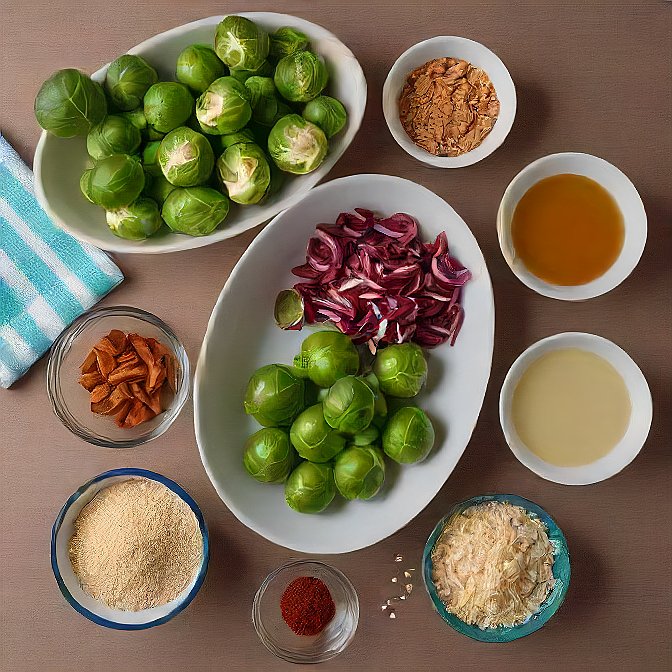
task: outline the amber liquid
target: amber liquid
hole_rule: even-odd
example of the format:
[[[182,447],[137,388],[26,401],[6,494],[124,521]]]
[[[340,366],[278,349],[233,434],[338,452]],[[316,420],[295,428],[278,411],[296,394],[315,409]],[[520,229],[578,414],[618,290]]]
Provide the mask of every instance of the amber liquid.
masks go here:
[[[624,227],[622,214],[612,196],[598,183],[588,177],[571,174],[560,174],[543,179],[535,184],[523,195],[515,209],[511,226],[512,240],[516,255],[531,273],[547,283],[565,286],[574,286],[588,283],[603,275],[618,258],[624,243]]]

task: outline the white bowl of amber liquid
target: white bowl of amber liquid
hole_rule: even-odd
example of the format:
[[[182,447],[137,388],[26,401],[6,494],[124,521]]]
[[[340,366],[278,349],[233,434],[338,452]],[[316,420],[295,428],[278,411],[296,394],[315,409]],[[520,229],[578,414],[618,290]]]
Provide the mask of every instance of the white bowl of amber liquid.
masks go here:
[[[589,333],[565,332],[540,340],[523,352],[512,365],[501,388],[499,404],[500,423],[510,449],[521,463],[544,479],[566,485],[586,485],[600,482],[617,474],[636,458],[647,439],[652,419],[652,400],[649,388],[643,373],[627,353],[611,341]]]
[[[645,247],[647,235],[647,219],[643,204],[635,186],[621,170],[603,159],[589,154],[567,152],[544,156],[525,167],[509,184],[502,198],[497,215],[497,230],[501,251],[508,265],[521,282],[541,295],[568,301],[586,300],[611,291],[627,278],[637,265]]]

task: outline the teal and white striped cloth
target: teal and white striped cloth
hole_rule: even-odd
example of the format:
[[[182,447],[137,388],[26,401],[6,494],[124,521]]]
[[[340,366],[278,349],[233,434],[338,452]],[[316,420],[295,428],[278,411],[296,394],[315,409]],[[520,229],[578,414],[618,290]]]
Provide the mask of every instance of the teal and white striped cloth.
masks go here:
[[[34,196],[32,173],[5,139],[0,135],[0,388],[8,388],[32,366],[49,348],[60,332],[77,317],[92,306],[123,280],[123,273],[104,252],[87,244],[79,242],[54,224],[40,207]]]

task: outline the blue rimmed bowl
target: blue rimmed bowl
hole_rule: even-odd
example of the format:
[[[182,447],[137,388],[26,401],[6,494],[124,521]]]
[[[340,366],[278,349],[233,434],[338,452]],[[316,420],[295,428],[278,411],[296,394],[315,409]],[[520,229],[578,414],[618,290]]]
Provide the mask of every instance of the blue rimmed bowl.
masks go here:
[[[447,624],[458,632],[478,641],[494,643],[505,643],[521,638],[538,630],[554,615],[564,600],[569,586],[570,576],[570,560],[567,542],[563,533],[553,519],[540,507],[527,499],[511,494],[494,494],[473,497],[456,505],[437,524],[426,543],[423,555],[423,577],[425,585],[435,609]],[[522,508],[532,517],[540,519],[546,526],[548,536],[554,547],[553,575],[556,580],[553,589],[538,611],[521,624],[514,626],[482,629],[474,625],[469,625],[447,610],[446,606],[439,596],[432,578],[432,550],[450,518],[470,507],[489,501],[507,502]]]
[[[202,514],[197,504],[187,492],[172,480],[152,471],[134,468],[124,468],[105,472],[93,478],[72,494],[60,511],[52,528],[51,543],[51,563],[56,581],[63,595],[74,609],[98,625],[119,630],[140,630],[163,624],[171,619],[188,606],[198,592],[205,578],[209,556],[209,544],[207,528]],[[164,605],[135,612],[113,609],[83,591],[73,571],[68,554],[68,543],[74,531],[74,523],[82,508],[101,490],[115,483],[138,477],[156,481],[164,485],[177,495],[190,507],[197,519],[203,540],[203,557],[197,573],[187,588],[174,600]]]

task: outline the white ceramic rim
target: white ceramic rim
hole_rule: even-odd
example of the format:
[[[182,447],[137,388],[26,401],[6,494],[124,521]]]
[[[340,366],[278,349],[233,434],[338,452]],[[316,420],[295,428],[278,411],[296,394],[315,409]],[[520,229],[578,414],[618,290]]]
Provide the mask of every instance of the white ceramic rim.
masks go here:
[[[631,180],[618,168],[604,159],[587,153],[575,152],[563,152],[544,156],[530,163],[518,173],[508,185],[501,199],[497,215],[497,231],[500,249],[510,269],[522,283],[539,294],[552,298],[569,301],[581,301],[596,297],[609,292],[623,282],[637,266],[645,247],[647,236],[647,217],[640,195]],[[562,159],[588,162],[594,164],[596,171],[603,171],[612,175],[620,183],[621,197],[630,199],[633,207],[637,212],[636,221],[627,221],[624,215],[624,224],[626,235],[621,253],[610,269],[600,277],[586,284],[573,286],[561,286],[547,283],[528,271],[516,257],[511,237],[511,221],[515,208],[525,192],[515,201],[512,195],[518,183],[532,173],[552,163]],[[594,172],[587,176],[607,188]],[[617,201],[619,196],[607,189]],[[549,175],[542,175],[534,184]],[[565,169],[554,174],[567,173]]]
[[[631,357],[615,343],[597,335],[581,332],[564,332],[540,340],[529,347],[515,360],[507,374],[500,392],[499,405],[500,424],[509,448],[521,463],[542,478],[564,485],[588,485],[605,480],[615,475],[631,463],[639,453],[647,438],[652,420],[653,410],[651,393],[643,373]],[[574,347],[592,352],[608,361],[623,378],[629,393],[632,407],[629,424],[623,437],[610,453],[593,463],[576,467],[560,467],[544,461],[529,450],[518,435],[511,417],[511,404],[514,391],[522,375],[531,363],[547,352]]]
[[[406,50],[398,57],[388,73],[383,87],[382,98],[383,113],[389,130],[398,145],[411,156],[426,164],[442,168],[459,168],[475,164],[491,154],[502,145],[511,130],[516,116],[517,104],[515,85],[506,66],[495,53],[483,44],[471,39],[458,36],[447,36],[443,35],[430,38],[417,43]],[[435,43],[437,47],[447,41],[451,41],[458,44],[468,44],[492,58],[501,68],[510,99],[508,103],[510,109],[505,116],[498,118],[496,124],[505,131],[500,140],[491,144],[487,141],[491,134],[476,148],[458,157],[435,156],[416,145],[408,136],[398,120],[398,102],[399,92],[391,92],[392,77],[401,67],[404,60],[420,48]],[[449,55],[442,49],[437,51],[437,57]],[[496,88],[499,97],[500,86]]]

